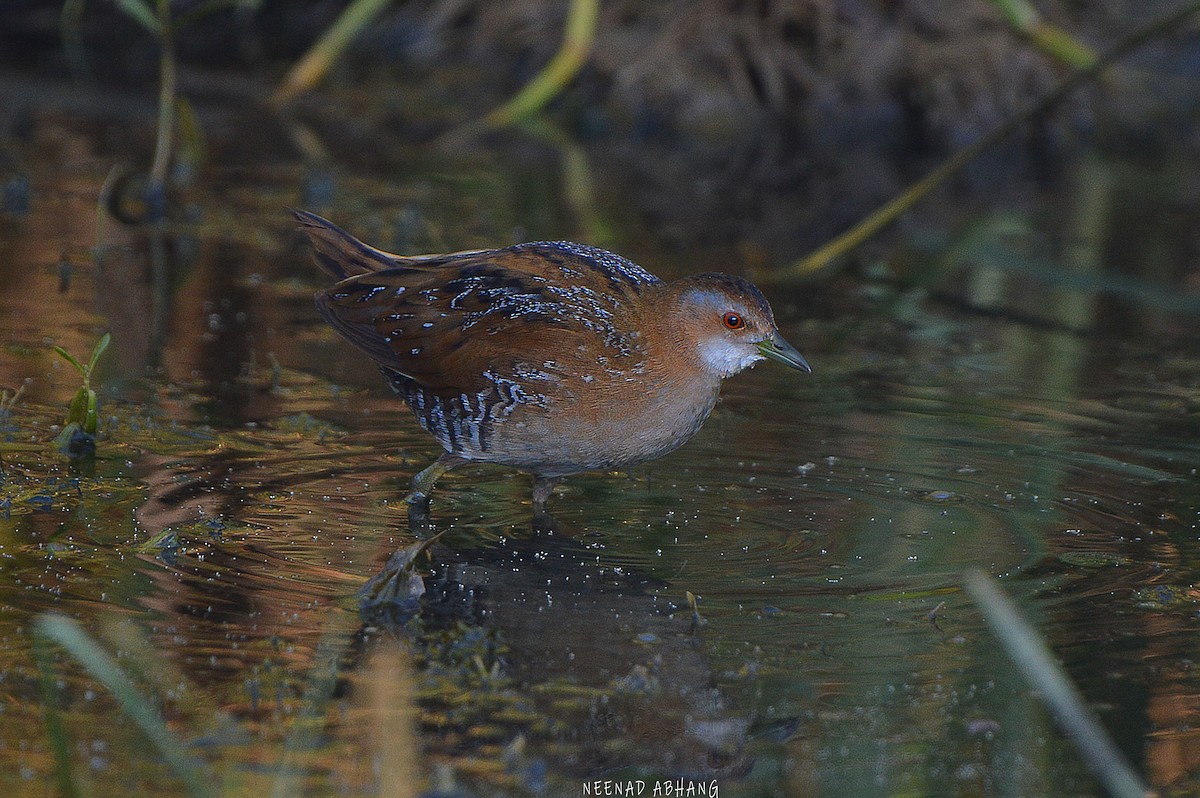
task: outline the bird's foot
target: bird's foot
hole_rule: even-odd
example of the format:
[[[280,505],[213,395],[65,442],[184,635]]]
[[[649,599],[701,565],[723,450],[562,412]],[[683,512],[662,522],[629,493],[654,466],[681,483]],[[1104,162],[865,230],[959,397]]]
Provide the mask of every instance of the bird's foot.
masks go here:
[[[532,491],[532,498],[535,511],[540,511],[544,512],[544,506],[546,502],[552,494],[554,488],[561,478],[557,477],[547,477],[535,476]]]
[[[413,488],[409,493],[404,496],[403,501],[411,506],[422,505],[428,506],[430,499],[428,493],[423,490]]]
[[[421,471],[413,477],[410,491],[403,500],[411,506],[416,506],[422,504],[428,505],[433,486],[443,473],[468,461],[466,459],[446,451],[429,466]]]

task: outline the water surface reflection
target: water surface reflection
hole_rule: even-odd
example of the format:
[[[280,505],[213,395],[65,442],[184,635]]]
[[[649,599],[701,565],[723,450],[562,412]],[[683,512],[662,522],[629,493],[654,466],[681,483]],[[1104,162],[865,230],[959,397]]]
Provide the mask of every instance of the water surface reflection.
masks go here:
[[[45,609],[72,614],[132,660],[157,656],[170,677],[162,709],[181,735],[243,784],[266,778],[326,658],[339,664],[321,736],[302,756],[313,794],[371,792],[367,655],[385,638],[401,638],[417,663],[422,762],[477,794],[577,794],[585,776],[715,778],[727,794],[1069,794],[1097,789],[957,587],[963,569],[978,565],[1004,578],[1129,755],[1157,786],[1186,790],[1198,785],[1195,540],[1200,517],[1200,358],[1191,317],[1077,290],[1061,315],[1031,300],[1028,285],[978,267],[951,300],[910,283],[844,277],[802,292],[771,288],[787,338],[800,342],[817,369],[808,381],[761,368],[731,382],[704,432],[680,451],[628,474],[590,474],[568,479],[551,502],[552,518],[534,518],[525,477],[490,466],[453,471],[440,484],[428,519],[413,526],[400,496],[433,449],[372,368],[319,323],[309,298],[318,279],[279,209],[298,198],[230,195],[204,206],[213,218],[150,232],[107,226],[100,265],[91,265],[95,217],[85,213],[101,170],[66,176],[34,173],[34,186],[53,185],[24,217],[0,220],[4,253],[23,268],[2,273],[0,384],[27,387],[5,429],[0,607],[4,709],[2,784],[22,790],[53,779],[30,651],[29,618]],[[61,656],[67,726],[96,794],[171,789],[106,694]],[[102,329],[114,330],[113,358],[104,367],[101,453],[91,469],[68,463],[45,445],[75,384],[47,344],[85,352]],[[420,567],[424,592],[417,615],[361,616],[357,593],[396,552],[440,533]],[[686,253],[688,269],[727,267],[713,253]],[[1123,329],[1108,332],[1102,322],[1120,304]],[[63,254],[74,263],[67,291],[59,292]],[[444,170],[430,191],[453,195]]]

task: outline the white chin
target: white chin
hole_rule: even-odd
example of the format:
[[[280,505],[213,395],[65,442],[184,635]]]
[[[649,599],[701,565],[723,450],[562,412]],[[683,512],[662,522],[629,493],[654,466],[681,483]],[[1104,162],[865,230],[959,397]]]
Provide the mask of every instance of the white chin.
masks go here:
[[[724,340],[716,340],[703,343],[700,348],[700,354],[701,360],[707,368],[723,377],[728,377],[753,365],[764,358],[756,349],[743,345],[736,345]]]
[[[731,373],[736,373],[740,371],[754,366],[756,363],[765,359],[762,355],[756,352],[754,352],[744,356],[733,370]]]

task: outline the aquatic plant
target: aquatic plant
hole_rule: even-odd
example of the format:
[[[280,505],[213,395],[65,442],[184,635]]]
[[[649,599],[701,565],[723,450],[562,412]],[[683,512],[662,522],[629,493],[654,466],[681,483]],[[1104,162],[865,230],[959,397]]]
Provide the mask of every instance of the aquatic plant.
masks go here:
[[[182,780],[189,795],[196,797],[214,794],[198,762],[175,737],[150,699],[143,695],[114,657],[83,631],[77,622],[62,615],[44,614],[36,620],[39,637],[61,646],[86,667],[88,671],[106,687],[118,701],[124,714],[137,724],[173,772]],[[81,794],[71,769],[65,732],[55,712],[57,701],[49,655],[40,641],[35,649],[38,661],[47,725],[55,757],[56,779],[64,795]]]
[[[0,428],[4,428],[10,424],[13,411],[23,392],[25,386],[21,385],[16,390],[11,392],[6,389],[0,391]]]
[[[599,13],[599,0],[571,0],[563,30],[563,42],[553,58],[510,99],[476,122],[455,131],[448,137],[449,141],[487,129],[495,129],[512,125],[530,118],[561,92],[587,62],[593,48]],[[276,105],[282,105],[300,93],[316,85],[349,44],[377,15],[387,4],[387,0],[355,0],[342,13],[330,28],[290,70],[271,98]]]
[[[53,350],[75,367],[82,377],[82,384],[70,403],[64,427],[55,440],[60,449],[70,454],[78,456],[94,453],[98,416],[98,401],[96,393],[92,385],[91,378],[98,360],[107,348],[111,340],[111,333],[106,333],[96,342],[86,366],[60,346],[55,346]]]
[[[1039,49],[1067,66],[1075,68],[1085,68],[1093,64],[1097,57],[1093,50],[1063,29],[1044,20],[1036,8],[1027,0],[992,0],[992,4],[1001,14],[1009,25]]]
[[[239,0],[210,0],[196,4],[179,17],[173,17],[169,0],[115,0],[115,4],[121,11],[148,31],[158,40],[160,46],[157,130],[154,154],[143,196],[146,206],[143,221],[156,221],[165,215],[167,179],[177,138],[181,137],[198,152],[199,129],[191,106],[177,93],[177,62],[175,51],[177,33],[202,17],[218,11],[237,7]],[[78,50],[80,38],[78,31],[85,0],[68,0],[64,3],[61,20],[62,38],[69,52]],[[101,196],[111,208],[115,198]]]
[[[1121,39],[1100,55],[1087,60],[1086,56],[1077,52],[1074,57],[1081,65],[1039,99],[1032,102],[981,137],[952,155],[927,175],[904,189],[901,193],[846,231],[789,266],[785,273],[794,277],[822,269],[862,243],[907,211],[930,192],[980,155],[1014,132],[1027,122],[1051,109],[1078,88],[1096,79],[1107,67],[1148,42],[1177,28],[1200,11],[1200,2],[1191,2],[1154,20]]]

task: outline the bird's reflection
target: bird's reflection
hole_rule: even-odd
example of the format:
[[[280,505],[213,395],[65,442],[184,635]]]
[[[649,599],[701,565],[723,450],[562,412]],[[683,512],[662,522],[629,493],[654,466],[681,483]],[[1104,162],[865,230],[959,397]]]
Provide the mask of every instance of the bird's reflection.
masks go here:
[[[551,752],[568,773],[587,778],[617,771],[696,779],[735,778],[747,773],[753,761],[747,749],[749,722],[717,686],[690,609],[662,597],[666,584],[638,569],[612,564],[587,545],[587,540],[543,511],[532,519],[528,532],[498,544],[455,549],[442,542],[443,529],[430,519],[428,504],[411,507],[409,524],[420,541],[397,550],[359,593],[361,618],[366,626],[410,640],[419,658],[427,658],[429,641],[451,635],[496,640],[507,682],[545,720],[526,731],[531,749]]]

